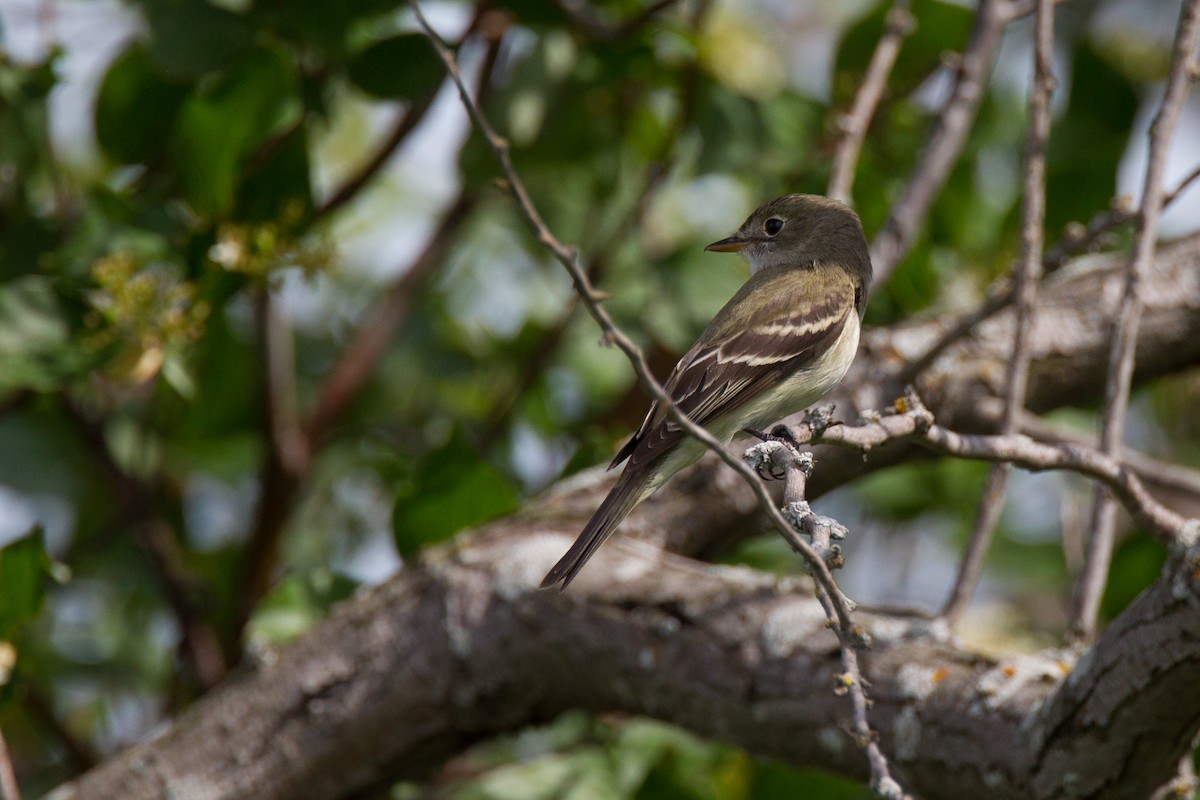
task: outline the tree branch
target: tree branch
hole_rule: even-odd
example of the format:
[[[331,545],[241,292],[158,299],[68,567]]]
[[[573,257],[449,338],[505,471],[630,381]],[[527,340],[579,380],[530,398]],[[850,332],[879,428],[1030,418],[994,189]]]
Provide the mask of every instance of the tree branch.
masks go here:
[[[1171,550],[1192,547],[1200,533],[1200,521],[1186,518],[1160,503],[1149,493],[1133,470],[1111,454],[1078,444],[1054,445],[1035,441],[1021,435],[965,435],[938,425],[915,393],[910,390],[894,407],[881,414],[867,413],[866,424],[829,426],[829,419],[817,421],[818,415],[815,411],[791,431],[797,443],[825,443],[848,447],[866,454],[894,441],[909,438],[940,453],[967,459],[1010,464],[1033,471],[1068,470],[1089,477],[1108,487],[1134,517]]]
[[[761,507],[781,534],[789,538],[792,529],[760,481],[749,467],[726,450],[717,438],[682,412],[652,374],[642,352],[615,324],[603,306],[575,252],[558,241],[541,216],[511,160],[509,143],[495,132],[478,105],[471,97],[459,70],[455,56],[424,19],[418,0],[409,0],[419,25],[435,48],[456,86],[466,110],[487,142],[507,181],[511,192],[524,216],[542,244],[548,249],[569,274],[577,293],[607,339],[626,355],[644,387],[687,434],[702,443],[738,473],[756,493]],[[841,593],[827,565],[805,541],[789,539],[793,547],[804,559],[817,584],[830,598],[831,618],[847,664],[854,664],[856,657],[852,650],[860,644],[850,615],[852,603]],[[865,687],[860,679],[845,687],[854,704],[866,704]],[[887,774],[885,765],[883,774],[875,785],[891,790],[895,782]],[[898,785],[887,796],[900,797]]]
[[[9,750],[2,730],[0,730],[0,800],[21,800],[21,794],[17,783]]]
[[[1160,108],[1151,126],[1148,160],[1144,181],[1138,232],[1133,255],[1128,266],[1120,310],[1114,322],[1106,384],[1100,446],[1106,454],[1119,454],[1122,447],[1142,311],[1141,286],[1142,277],[1152,263],[1157,242],[1158,222],[1163,203],[1163,179],[1168,151],[1183,106],[1200,65],[1194,52],[1200,27],[1200,0],[1185,0],[1180,12],[1167,88]],[[1100,601],[1107,582],[1116,524],[1116,505],[1110,494],[1102,489],[1096,493],[1084,565],[1076,590],[1072,624],[1074,637],[1081,642],[1091,641],[1095,634]]]
[[[619,538],[596,555],[603,568],[582,573],[569,594],[559,597],[535,591],[541,575],[575,534],[599,486],[577,480],[544,497],[519,516],[493,523],[469,538],[433,550],[390,582],[339,607],[329,619],[199,702],[170,728],[50,795],[55,800],[107,797],[148,800],[202,785],[209,800],[326,800],[386,787],[394,780],[427,778],[444,760],[475,741],[551,718],[566,709],[619,710],[657,717],[765,756],[855,776],[866,775],[866,758],[843,734],[847,707],[829,690],[840,667],[838,646],[819,607],[793,579],[775,579],[741,568],[701,565]],[[864,658],[865,676],[872,684],[872,719],[899,778],[929,800],[971,797],[1143,797],[1170,779],[1200,723],[1196,705],[1178,702],[1200,681],[1200,608],[1195,577],[1182,570],[1170,573],[1110,626],[1089,657],[1073,667],[1059,652],[999,659],[969,653],[919,634],[928,623],[860,612],[855,616],[875,642]],[[686,517],[662,517],[661,524],[676,527],[699,511],[714,519],[737,515],[727,495],[708,490],[677,506]],[[1073,792],[1075,774],[1093,793]]]
[[[903,192],[892,206],[892,211],[871,245],[871,257],[874,268],[874,286],[882,285],[907,255],[932,204],[957,160],[986,91],[988,78],[999,47],[1000,37],[1008,19],[1009,0],[981,0],[977,8],[974,27],[968,47],[962,55],[953,90],[943,109],[936,117],[933,129]]]
[[[915,27],[916,21],[910,10],[910,0],[895,0],[886,18],[884,32],[876,46],[850,112],[838,120],[842,135],[836,148],[827,194],[831,197],[852,206],[852,190],[857,162],[872,118],[886,88],[888,79],[904,41]]]
[[[1030,121],[1026,148],[1022,216],[1022,254],[1015,278],[1017,301],[1011,352],[1005,375],[1004,408],[1000,429],[1002,435],[1011,435],[1016,431],[1026,395],[1030,354],[1030,328],[1038,291],[1043,253],[1045,210],[1045,154],[1050,131],[1050,101],[1055,82],[1052,70],[1054,34],[1052,0],[1038,0],[1034,36],[1034,75],[1029,104]],[[1003,509],[1010,466],[1006,461],[993,465],[989,470],[968,545],[962,555],[956,577],[942,614],[952,629],[961,618],[982,576],[985,558]]]

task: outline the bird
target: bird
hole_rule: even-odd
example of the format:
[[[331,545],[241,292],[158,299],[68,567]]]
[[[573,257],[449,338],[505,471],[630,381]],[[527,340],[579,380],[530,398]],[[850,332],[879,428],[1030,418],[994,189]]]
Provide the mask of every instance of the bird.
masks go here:
[[[855,356],[872,273],[869,250],[859,217],[848,205],[819,195],[793,194],[772,199],[756,209],[732,235],[707,245],[705,251],[739,253],[749,264],[751,276],[704,329],[695,344],[681,357],[662,386],[679,409],[726,445],[741,431],[753,432],[817,402],[843,378]],[[630,512],[680,470],[698,460],[706,446],[686,434],[656,400],[638,430],[616,454],[608,469],[627,462],[617,481],[571,547],[544,578],[540,588],[564,590]]]

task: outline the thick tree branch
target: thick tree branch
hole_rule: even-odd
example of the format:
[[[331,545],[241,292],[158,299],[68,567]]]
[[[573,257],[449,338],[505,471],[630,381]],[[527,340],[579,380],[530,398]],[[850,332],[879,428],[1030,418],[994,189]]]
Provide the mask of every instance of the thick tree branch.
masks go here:
[[[160,798],[203,785],[208,800],[288,797],[294,800],[337,798],[383,786],[398,778],[422,778],[473,741],[548,719],[567,709],[620,710],[654,716],[770,757],[863,777],[866,757],[844,733],[847,706],[829,690],[841,671],[838,643],[807,588],[742,569],[702,565],[620,539],[597,554],[599,568],[582,573],[570,594],[559,597],[535,591],[540,576],[574,535],[596,486],[577,480],[514,518],[494,523],[470,539],[440,548],[384,586],[347,603],[302,638],[204,699],[166,731],[50,795],[55,800],[99,797]],[[1200,723],[1200,708],[1177,702],[1200,681],[1200,606],[1194,564],[1167,575],[1107,630],[1089,657],[1073,668],[1056,653],[995,659],[965,652],[920,634],[926,622],[858,613],[874,644],[864,658],[873,698],[872,718],[897,775],[923,797],[1143,797],[1170,779]],[[725,496],[707,490],[679,508],[729,518]]]
[[[684,622],[669,613],[683,590],[715,575],[748,580],[747,573],[669,562],[645,566],[646,540],[682,553],[705,554],[760,528],[757,499],[743,481],[708,459],[675,479],[628,517],[620,535],[596,557],[614,560],[581,576],[563,602],[525,597],[520,586],[532,586],[588,518],[611,485],[600,468],[564,482],[517,517],[491,525],[485,533],[525,584],[510,575],[498,583],[446,585],[418,569],[348,605],[287,649],[199,702],[163,735],[111,760],[53,797],[162,797],[156,777],[213,787],[213,797],[255,797],[247,786],[260,786],[261,797],[342,797],[355,786],[384,785],[391,776],[429,769],[470,741],[548,717],[564,707],[608,708],[619,665],[590,661],[591,648],[630,648],[631,663],[639,652],[661,653],[661,632]],[[874,681],[872,714],[885,744],[904,741],[892,763],[907,776],[921,752],[939,765],[943,796],[967,797],[980,764],[1004,781],[1011,773],[989,760],[1015,737],[1027,744],[1030,734],[988,704],[971,681],[997,663],[924,642],[883,641],[876,619],[866,676]],[[690,681],[689,663],[730,674],[716,654],[736,663],[742,650],[726,640],[658,664],[650,675],[670,682],[668,695],[656,683],[643,710],[726,739],[726,713],[770,707],[771,727],[738,740],[753,750],[831,769],[866,762],[852,745],[831,753],[819,740],[834,741],[847,706],[827,690],[838,662],[835,647],[814,604],[791,598],[791,612],[739,619],[736,632],[794,631],[802,642],[810,621],[824,659],[807,678],[780,679],[781,670],[803,668],[794,653],[771,668],[770,677],[721,701],[722,716],[704,716],[722,695],[707,673]],[[1108,257],[1066,271],[1042,291],[1034,318],[1029,408],[1040,412],[1096,393],[1102,385],[1109,341],[1096,311],[1119,299],[1124,259]],[[1145,302],[1137,378],[1147,379],[1200,363],[1200,240],[1199,235],[1161,246],[1142,285]],[[1006,311],[989,321],[978,338],[961,341],[941,358],[920,385],[941,421],[978,430],[994,428],[997,413],[980,415],[980,398],[996,398],[990,380],[1003,369],[1012,322]],[[919,352],[949,324],[936,319],[868,332],[864,351],[838,397],[844,406],[882,407],[886,393],[900,392],[892,377],[908,352]],[[857,475],[929,451],[901,441],[871,452],[865,466],[858,450],[823,446],[807,492],[810,500]],[[1172,616],[1148,626],[1110,624],[1112,635],[1183,636],[1196,629],[1195,606],[1168,604],[1169,585],[1162,583],[1126,613],[1136,614],[1155,598]],[[464,629],[446,623],[448,609],[475,609],[480,614],[512,612],[512,603],[525,603],[517,617],[537,635],[499,626],[493,616]],[[1104,634],[1096,648],[1138,647],[1130,688],[1160,674],[1142,659],[1163,656],[1164,650]],[[907,691],[895,684],[908,661],[906,686],[922,676],[941,678],[921,709],[887,711]],[[653,581],[625,604],[594,605],[595,593],[625,585],[612,579],[648,571]],[[726,588],[741,603],[768,602],[775,589],[761,577]],[[432,553],[430,563],[451,562],[489,569],[485,553],[468,546]],[[510,652],[472,649],[480,630],[497,646],[526,647],[543,657],[531,665]],[[1035,679],[1015,695],[1033,705],[1053,688]],[[1013,658],[994,677],[1030,675],[1030,659]],[[1144,720],[1158,713],[1135,691],[1125,698]],[[1177,668],[1165,676],[1190,692],[1199,677]],[[457,670],[472,667],[494,680],[480,689]],[[453,659],[440,649],[450,629],[462,644]],[[1183,657],[1200,639],[1194,632],[1169,654]],[[602,680],[581,683],[574,678],[612,667]],[[704,691],[705,705],[690,707],[689,690]],[[1136,761],[1138,770],[1153,767],[1162,752]],[[557,700],[523,694],[546,691],[550,680]],[[654,639],[636,639],[639,624],[653,630]],[[497,676],[517,674],[517,689]],[[914,739],[928,721],[935,733]],[[554,650],[547,643],[548,630],[556,631]],[[1123,737],[1141,729],[1110,729]],[[648,678],[642,666],[631,674]]]

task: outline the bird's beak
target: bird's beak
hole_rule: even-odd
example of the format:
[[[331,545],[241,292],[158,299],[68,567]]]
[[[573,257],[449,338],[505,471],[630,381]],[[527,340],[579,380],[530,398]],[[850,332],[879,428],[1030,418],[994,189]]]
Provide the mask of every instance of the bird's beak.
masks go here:
[[[727,238],[710,243],[705,247],[705,251],[724,252],[738,252],[745,248],[750,242],[739,234],[735,233]]]

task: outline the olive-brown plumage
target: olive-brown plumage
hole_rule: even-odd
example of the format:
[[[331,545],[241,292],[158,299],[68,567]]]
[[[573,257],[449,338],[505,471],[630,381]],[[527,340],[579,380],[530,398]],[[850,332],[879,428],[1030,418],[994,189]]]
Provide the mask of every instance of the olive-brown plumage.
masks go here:
[[[664,382],[664,388],[681,410],[725,443],[744,428],[762,428],[815,402],[841,380],[853,359],[872,272],[867,245],[858,217],[844,204],[816,195],[789,195],[770,201],[755,211],[732,236],[710,244],[706,250],[741,253],[751,266],[751,277],[718,313]],[[609,468],[627,461],[621,477],[565,556],[547,574],[541,587],[566,586],[630,511],[674,474],[703,455],[704,445],[690,439],[656,402],[638,430],[617,454]]]

